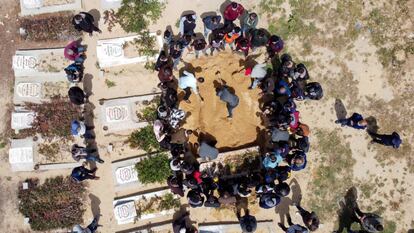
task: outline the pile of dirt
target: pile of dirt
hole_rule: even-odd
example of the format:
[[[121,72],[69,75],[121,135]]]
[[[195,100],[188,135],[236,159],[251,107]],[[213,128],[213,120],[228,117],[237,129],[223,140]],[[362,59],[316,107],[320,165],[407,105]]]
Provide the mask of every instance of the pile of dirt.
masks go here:
[[[190,72],[195,73],[195,77],[205,77],[205,83],[198,83],[200,94],[204,99],[202,103],[197,95],[192,94],[190,98],[191,104],[181,101],[180,108],[187,112],[186,123],[182,126],[187,129],[198,130],[217,141],[216,147],[221,151],[226,151],[254,144],[262,127],[261,124],[259,104],[259,97],[260,89],[248,90],[251,83],[250,77],[244,75],[244,59],[238,55],[228,52],[223,52],[212,57],[204,57],[190,61],[191,64],[187,63],[185,69]],[[240,99],[239,105],[233,110],[233,119],[227,119],[227,111],[226,104],[220,100],[215,91],[215,87],[220,82],[216,77],[216,71],[220,71],[221,77]],[[195,142],[198,138],[191,136],[190,141]],[[182,98],[184,93],[179,91],[180,98]]]

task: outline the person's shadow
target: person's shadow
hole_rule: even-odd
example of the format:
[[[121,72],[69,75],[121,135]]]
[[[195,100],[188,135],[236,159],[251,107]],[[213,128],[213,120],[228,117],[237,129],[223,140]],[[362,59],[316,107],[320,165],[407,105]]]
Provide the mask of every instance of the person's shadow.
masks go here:
[[[294,177],[290,182],[289,185],[291,189],[292,195],[292,204],[294,203],[298,205],[300,205],[302,198],[302,193],[301,188],[298,182]]]
[[[373,133],[377,133],[379,128],[378,124],[377,126],[377,121],[375,117],[371,116],[367,118],[364,119],[367,121],[367,131]]]
[[[338,120],[345,119],[347,115],[347,112],[345,107],[341,99],[336,99],[335,102],[334,106],[336,114]]]
[[[88,12],[88,13],[92,15],[94,19],[94,25],[99,28],[99,23],[101,16],[100,12],[97,9],[93,9]]]
[[[356,201],[357,199],[357,191],[355,187],[351,187],[347,192],[344,198],[344,199],[339,202],[340,208],[337,212],[338,216],[339,227],[337,228],[339,229],[334,232],[341,232],[345,229],[350,230],[351,228],[352,223],[356,222],[354,211],[354,210],[357,205]]]
[[[95,218],[97,218],[101,215],[100,206],[101,202],[99,198],[96,196],[92,194],[89,194],[89,197],[91,201],[91,207],[92,213]]]
[[[280,223],[285,224],[285,217],[288,218],[290,209],[290,205],[291,206],[293,202],[291,201],[293,200],[288,197],[282,197],[280,203],[276,206],[275,211],[275,213],[279,214],[280,218]]]

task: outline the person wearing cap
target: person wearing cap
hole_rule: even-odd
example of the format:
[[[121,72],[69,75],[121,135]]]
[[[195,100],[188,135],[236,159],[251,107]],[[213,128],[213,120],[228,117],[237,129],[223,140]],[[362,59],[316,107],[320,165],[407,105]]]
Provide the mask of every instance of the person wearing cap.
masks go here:
[[[226,44],[228,44],[232,51],[233,49],[234,51],[234,45],[236,40],[240,37],[241,33],[241,31],[240,27],[235,27],[233,30],[225,34],[224,39],[224,49]]]
[[[182,178],[175,176],[171,176],[167,178],[167,184],[170,189],[172,193],[179,195],[179,196],[184,197],[184,191],[183,187]]]
[[[252,30],[256,29],[258,22],[258,15],[255,13],[249,13],[248,15],[247,13],[242,22],[242,32],[244,36],[248,36],[246,35]]]
[[[72,23],[75,29],[79,31],[84,31],[88,33],[91,37],[94,30],[95,31],[101,33],[103,32],[100,29],[94,25],[94,17],[90,14],[86,12],[80,12],[80,13],[75,15],[72,19]]]
[[[83,121],[73,120],[71,122],[71,132],[73,136],[77,136],[87,138],[85,139],[90,139],[94,138],[94,137],[91,132],[87,129],[87,127]]]
[[[244,11],[244,7],[236,2],[232,2],[226,7],[223,15],[224,17],[224,24],[227,25],[232,23],[238,18],[243,15]]]
[[[179,24],[179,32],[181,35],[182,36],[186,35],[195,36],[194,30],[196,27],[196,23],[195,23],[197,18],[196,14],[189,14],[181,17]]]
[[[366,128],[368,124],[361,114],[357,113],[353,113],[351,117],[344,119],[340,119],[335,121],[336,124],[341,124],[342,128],[344,126],[348,126],[353,128],[356,129],[366,129]]]
[[[83,47],[78,41],[73,41],[67,45],[64,49],[64,56],[69,60],[74,61],[78,63],[83,63],[85,59],[85,57],[84,53],[86,49],[84,45]]]
[[[193,41],[191,45],[193,48],[195,52],[195,57],[198,58],[200,53],[200,51],[204,53],[206,57],[207,55],[208,57],[207,48],[207,43],[205,39],[203,38],[198,38]]]
[[[267,153],[265,157],[262,162],[265,169],[272,169],[277,167],[280,162],[282,162],[283,158],[278,154],[274,153]]]
[[[218,29],[220,26],[221,16],[206,16],[206,17],[202,19],[202,20],[204,24],[204,36],[207,41],[208,39],[208,35],[214,30]]]
[[[263,64],[256,64],[253,68],[251,72],[250,76],[252,79],[253,80],[251,86],[248,88],[251,89],[255,89],[261,81],[265,78],[267,74],[267,70],[266,68],[267,64],[265,63],[261,63]]]
[[[280,37],[276,35],[272,35],[269,39],[267,45],[267,50],[269,58],[273,58],[276,54],[278,54],[283,50],[284,46],[284,42]]]
[[[198,95],[200,98],[202,102],[203,100],[203,99],[200,95],[198,90],[197,83],[202,83],[204,82],[204,78],[202,77],[196,78],[193,74],[189,72],[184,70],[183,73],[184,75],[180,77],[178,81],[178,85],[181,89],[185,91],[185,95],[183,99],[185,101],[188,103],[191,103],[189,99],[192,90],[196,95]]]
[[[280,203],[280,197],[273,193],[266,193],[261,196],[259,201],[259,205],[261,208],[268,209],[273,208]]]
[[[287,162],[293,171],[299,171],[305,168],[307,163],[306,155],[303,151],[297,150],[293,152],[293,153],[288,155],[286,159]]]
[[[305,225],[310,231],[314,231],[318,229],[319,227],[319,219],[315,212],[310,212],[301,207],[299,204],[297,204],[295,205],[299,212]]]
[[[249,211],[245,211],[245,215],[239,219],[240,226],[242,230],[242,233],[252,233],[256,231],[257,227],[257,221],[255,217],[249,214]]]
[[[385,146],[391,146],[396,149],[399,148],[402,141],[398,133],[397,132],[393,132],[391,135],[383,134],[379,134],[372,132],[368,132],[371,137],[373,138],[372,143],[376,143],[381,144]]]

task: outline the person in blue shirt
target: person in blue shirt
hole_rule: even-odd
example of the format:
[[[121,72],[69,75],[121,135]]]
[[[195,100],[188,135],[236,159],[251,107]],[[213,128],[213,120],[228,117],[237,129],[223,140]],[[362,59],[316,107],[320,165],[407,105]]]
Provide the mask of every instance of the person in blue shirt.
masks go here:
[[[342,128],[344,126],[348,126],[357,129],[365,129],[367,126],[368,125],[366,120],[365,120],[361,114],[357,113],[352,113],[354,114],[350,117],[349,118],[336,120],[335,123],[340,124],[341,124]]]
[[[280,203],[280,197],[278,196],[274,193],[265,193],[260,197],[259,204],[260,207],[265,209],[269,209],[274,207],[278,204]]]
[[[289,87],[288,83],[283,80],[280,80],[278,83],[278,84],[275,90],[276,94],[281,95],[285,95],[289,97],[291,96],[291,91]]]
[[[80,167],[75,167],[72,171],[71,175],[72,179],[78,182],[79,182],[83,181],[87,179],[92,179],[96,180],[100,178],[96,176],[95,177],[95,173],[97,169],[98,168],[95,168],[91,170],[88,169],[83,166],[78,166]]]
[[[265,157],[263,161],[263,165],[265,168],[266,169],[272,169],[278,166],[279,163],[282,162],[283,158],[279,155],[281,154],[272,153],[268,153]]]
[[[218,29],[220,26],[221,16],[206,16],[206,17],[202,19],[202,20],[204,24],[204,36],[208,41],[208,37],[209,33],[216,29]]]
[[[288,155],[286,160],[287,162],[290,166],[293,172],[294,171],[299,171],[305,168],[307,163],[306,155],[303,151],[297,150],[290,154]]]
[[[383,134],[379,134],[371,132],[369,132],[369,135],[373,138],[372,142],[375,143],[381,144],[387,146],[392,146],[392,147],[397,149],[400,145],[402,142],[402,141],[398,133],[397,132],[393,132],[391,135]]]

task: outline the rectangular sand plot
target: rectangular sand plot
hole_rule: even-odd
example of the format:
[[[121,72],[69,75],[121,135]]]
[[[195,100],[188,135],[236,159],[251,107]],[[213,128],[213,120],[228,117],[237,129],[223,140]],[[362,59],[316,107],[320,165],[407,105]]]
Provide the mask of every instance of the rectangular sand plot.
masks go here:
[[[150,219],[172,214],[175,212],[174,206],[172,209],[159,211],[157,209],[159,206],[159,201],[167,195],[172,195],[170,190],[160,190],[162,191],[151,192],[144,194],[137,195],[129,197],[116,200],[113,202],[114,208],[114,215],[117,220],[118,224],[124,224],[131,223],[139,219],[139,220]],[[177,201],[180,199],[176,196],[173,196]]]
[[[23,16],[28,15],[33,15],[47,13],[51,13],[55,12],[64,11],[80,10],[82,7],[82,0],[20,0],[21,13],[19,13]]]
[[[110,39],[103,40],[99,40],[97,44],[97,55],[100,68],[105,68],[115,66],[131,64],[136,63],[147,62],[147,56],[140,56],[134,48],[135,47],[129,43],[140,37],[137,34],[136,36],[132,36]],[[156,41],[157,47],[156,49],[161,50],[163,44],[161,36],[156,35],[156,33],[152,33],[149,35],[156,37]],[[148,59],[152,60],[156,59],[156,57],[148,58]]]
[[[107,100],[102,100],[101,111],[100,118],[105,130],[109,132],[113,132],[125,130],[134,129],[140,128],[145,126],[149,123],[143,121],[139,119],[137,115],[144,106],[145,108],[145,103],[151,102],[154,98],[158,96],[158,93],[145,95],[129,97]]]

